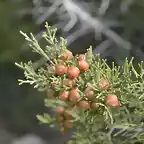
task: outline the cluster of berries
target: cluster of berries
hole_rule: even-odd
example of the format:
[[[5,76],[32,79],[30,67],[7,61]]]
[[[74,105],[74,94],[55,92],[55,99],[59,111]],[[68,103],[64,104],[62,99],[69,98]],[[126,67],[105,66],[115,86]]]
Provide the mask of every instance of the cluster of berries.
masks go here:
[[[56,97],[60,100],[65,102],[67,106],[67,107],[62,106],[58,106],[56,109],[56,118],[58,123],[60,127],[60,130],[63,134],[67,129],[72,128],[73,122],[73,116],[69,113],[72,109],[75,105],[76,106],[81,109],[85,110],[92,109],[96,109],[100,106],[98,104],[94,102],[95,97],[95,93],[93,89],[90,87],[85,87],[84,91],[83,92],[84,98],[82,95],[81,97],[81,92],[79,88],[78,88],[76,84],[76,80],[79,76],[82,71],[86,71],[89,69],[89,65],[87,61],[86,62],[86,57],[84,54],[80,54],[76,59],[76,63],[77,64],[68,66],[65,64],[67,60],[68,61],[73,60],[74,58],[73,53],[68,50],[66,50],[60,57],[60,58],[54,68],[55,74],[59,76],[66,75],[66,78],[63,79],[63,85],[64,85],[69,88],[64,90],[63,90],[58,93]],[[111,106],[118,106],[119,104],[119,102],[117,96],[113,94],[108,94],[105,98],[105,103]],[[104,90],[108,90],[110,85],[107,79],[101,79],[98,84],[100,89]]]

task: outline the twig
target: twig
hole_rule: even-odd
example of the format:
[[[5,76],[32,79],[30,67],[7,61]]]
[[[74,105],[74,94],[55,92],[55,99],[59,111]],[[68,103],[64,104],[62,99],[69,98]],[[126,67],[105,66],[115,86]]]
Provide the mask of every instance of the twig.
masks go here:
[[[96,18],[93,18],[86,12],[71,0],[63,0],[63,4],[66,8],[68,10],[74,13],[76,13],[79,17],[81,19],[92,27],[97,31],[100,31],[110,39],[116,43],[117,44],[125,48],[126,49],[130,50],[131,48],[131,44],[127,41],[123,39],[117,34],[113,31],[106,27],[101,21]]]
[[[106,40],[99,45],[92,51],[95,53],[100,53],[101,54],[105,52],[107,48],[109,48],[113,43],[113,42],[109,40]]]
[[[79,30],[73,33],[64,39],[68,40],[67,41],[67,46],[71,45],[71,43],[72,43],[79,37],[83,35],[91,32],[90,28],[84,25],[83,26],[80,30]]]
[[[72,13],[68,11],[70,18],[71,18],[67,25],[64,27],[64,31],[68,31],[67,32],[76,24],[77,20],[77,15],[74,13]]]
[[[101,5],[99,9],[99,13],[100,15],[104,15],[110,4],[110,0],[102,0],[102,1]]]
[[[42,23],[55,12],[57,8],[61,3],[61,1],[60,0],[56,0],[51,7],[46,10],[45,13],[36,20],[36,24],[41,24]]]

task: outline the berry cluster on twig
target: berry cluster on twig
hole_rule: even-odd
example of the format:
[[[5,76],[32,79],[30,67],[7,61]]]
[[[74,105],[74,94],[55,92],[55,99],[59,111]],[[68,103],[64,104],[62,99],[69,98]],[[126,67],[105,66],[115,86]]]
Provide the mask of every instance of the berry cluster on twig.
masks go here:
[[[68,112],[70,111],[75,107],[76,107],[82,110],[96,109],[102,105],[97,104],[96,102],[96,98],[95,94],[94,89],[86,84],[83,90],[80,88],[77,83],[77,79],[81,76],[81,72],[83,75],[89,69],[90,65],[87,61],[86,56],[86,54],[81,54],[74,57],[72,53],[69,50],[65,49],[67,50],[62,50],[61,54],[55,62],[57,63],[53,65],[53,74],[56,78],[54,79],[60,79],[60,83],[58,92],[55,88],[56,87],[55,83],[53,86],[53,80],[51,84],[50,82],[51,88],[52,89],[53,89],[55,94],[53,98],[59,99],[61,101],[65,102],[66,106],[65,107],[60,105],[56,107],[56,119],[60,127],[60,130],[62,133],[66,131],[66,129],[72,128],[73,119],[74,119],[72,115]],[[115,106],[119,106],[119,102],[117,96],[114,94],[109,93],[105,96],[104,103],[107,105],[115,107]],[[110,84],[108,80],[105,78],[101,78],[98,82],[98,86],[100,90],[106,91],[110,88]]]
[[[132,62],[133,58],[129,61],[126,59],[123,67],[117,66],[112,62],[112,67],[109,67],[104,59],[101,59],[99,54],[93,55],[92,48],[89,48],[86,53],[74,56],[73,53],[66,48],[66,41],[62,38],[60,38],[60,44],[55,37],[56,29],[52,29],[46,24],[47,32],[43,33],[43,38],[49,43],[43,50],[39,45],[37,41],[31,33],[31,38],[22,32],[32,49],[32,50],[42,56],[46,61],[45,65],[34,69],[35,65],[32,62],[16,64],[19,67],[24,70],[25,80],[19,80],[19,84],[28,83],[32,85],[40,91],[46,91],[48,96],[45,99],[45,107],[55,108],[55,114],[52,118],[49,114],[37,115],[37,118],[43,123],[47,123],[57,125],[62,133],[66,133],[70,128],[75,128],[76,130],[72,137],[74,141],[70,139],[69,144],[83,143],[84,144],[100,143],[104,144],[121,143],[121,140],[116,136],[123,135],[127,138],[122,142],[125,144],[132,143],[135,139],[137,140],[144,141],[141,137],[143,133],[142,131],[135,131],[131,132],[130,129],[144,126],[142,118],[144,106],[144,97],[143,93],[144,89],[144,63],[142,62],[138,64],[139,74],[135,69]],[[121,128],[122,129],[115,134],[112,132],[117,128]],[[50,62],[48,66],[47,60]]]

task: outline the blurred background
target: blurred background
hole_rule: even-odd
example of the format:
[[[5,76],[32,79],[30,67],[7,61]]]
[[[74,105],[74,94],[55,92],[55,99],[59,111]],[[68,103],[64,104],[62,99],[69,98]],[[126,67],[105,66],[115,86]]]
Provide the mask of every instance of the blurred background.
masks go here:
[[[39,114],[46,110],[43,103],[44,94],[36,91],[33,87],[28,85],[18,86],[17,78],[23,78],[23,72],[14,65],[14,62],[33,60],[36,61],[37,57],[31,51],[23,37],[20,35],[19,30],[28,33],[32,32],[36,36],[37,40],[41,41],[41,34],[44,30],[45,32],[44,25],[46,21],[53,27],[58,29],[57,37],[61,36],[68,40],[67,47],[74,53],[84,53],[91,44],[94,53],[100,53],[102,58],[107,58],[110,66],[112,61],[120,65],[122,65],[126,57],[130,58],[134,55],[135,59],[134,64],[144,59],[144,0],[0,0],[0,144],[33,144],[63,144],[68,139],[69,135],[63,136],[56,130],[46,125],[40,125],[36,118],[36,114]]]

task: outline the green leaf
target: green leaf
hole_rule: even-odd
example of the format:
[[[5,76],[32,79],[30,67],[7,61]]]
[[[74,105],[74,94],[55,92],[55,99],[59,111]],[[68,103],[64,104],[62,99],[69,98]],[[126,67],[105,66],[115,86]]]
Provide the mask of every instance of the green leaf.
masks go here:
[[[47,120],[44,116],[38,115],[36,116],[39,121],[43,123],[49,123],[49,117]]]

